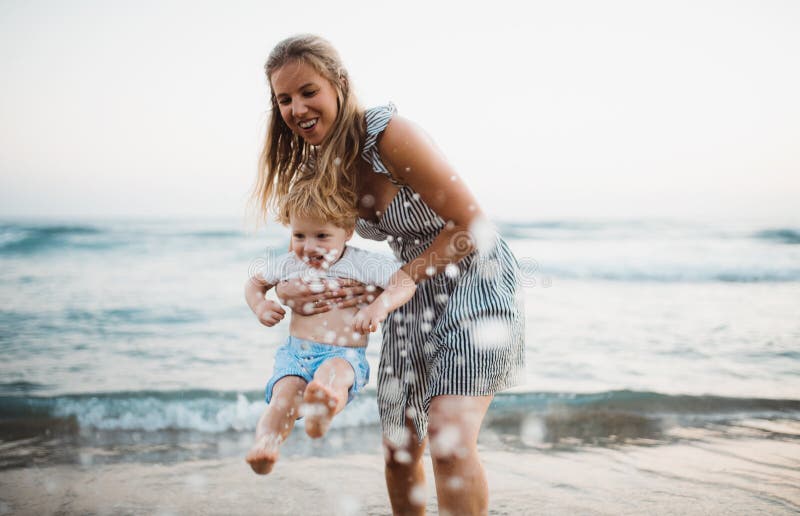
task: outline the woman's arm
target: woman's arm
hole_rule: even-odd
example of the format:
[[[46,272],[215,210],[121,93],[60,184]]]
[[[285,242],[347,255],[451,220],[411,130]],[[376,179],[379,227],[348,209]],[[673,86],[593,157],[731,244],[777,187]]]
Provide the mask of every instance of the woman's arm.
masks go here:
[[[404,118],[395,115],[386,127],[378,144],[380,154],[393,176],[408,185],[446,222],[446,226],[423,253],[403,266],[403,270],[418,283],[443,271],[448,264],[457,262],[476,249],[474,224],[482,220],[483,216],[475,198],[453,168],[422,130]]]

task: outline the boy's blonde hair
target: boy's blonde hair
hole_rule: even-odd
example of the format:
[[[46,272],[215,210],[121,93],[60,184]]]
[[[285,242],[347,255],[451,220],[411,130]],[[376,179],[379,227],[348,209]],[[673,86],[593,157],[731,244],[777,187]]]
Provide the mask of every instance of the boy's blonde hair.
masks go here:
[[[277,220],[281,223],[288,226],[292,217],[301,217],[311,219],[323,223],[329,223],[349,231],[354,230],[357,213],[355,206],[343,202],[338,197],[325,196],[316,187],[313,181],[297,181],[286,195],[279,198],[277,204]]]
[[[286,39],[277,44],[270,54],[265,65],[265,70],[270,88],[271,110],[269,123],[259,162],[257,179],[252,194],[252,200],[261,220],[266,220],[271,209],[276,209],[296,181],[307,181],[313,184],[313,195],[325,201],[324,206],[339,207],[348,206],[354,209],[357,205],[356,165],[366,133],[364,114],[351,87],[349,77],[336,50],[327,40],[315,35],[298,35]],[[282,119],[278,103],[271,85],[271,78],[274,72],[288,63],[300,62],[310,66],[329,81],[337,94],[338,114],[331,129],[319,146],[313,146],[292,132]]]

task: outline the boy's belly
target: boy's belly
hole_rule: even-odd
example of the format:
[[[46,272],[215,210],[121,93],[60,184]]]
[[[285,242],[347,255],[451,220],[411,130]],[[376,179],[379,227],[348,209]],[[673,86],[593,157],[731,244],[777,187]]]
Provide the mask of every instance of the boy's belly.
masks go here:
[[[352,320],[358,309],[354,307],[339,309],[335,308],[328,312],[308,316],[292,313],[290,327],[290,334],[295,337],[326,344],[350,347],[362,347],[367,345],[368,336],[352,332]]]

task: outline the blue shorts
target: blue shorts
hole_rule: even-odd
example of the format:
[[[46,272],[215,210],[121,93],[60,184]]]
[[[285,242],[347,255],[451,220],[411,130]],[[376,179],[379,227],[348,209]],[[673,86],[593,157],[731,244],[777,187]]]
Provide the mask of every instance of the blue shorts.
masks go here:
[[[297,376],[303,378],[307,383],[311,381],[318,368],[326,361],[333,358],[341,358],[349,362],[355,373],[354,384],[349,388],[348,403],[353,399],[355,394],[362,390],[368,383],[370,370],[365,351],[367,347],[360,347],[356,348],[323,344],[295,337],[289,336],[287,343],[278,349],[275,357],[273,375],[268,382],[266,388],[266,403],[270,402],[275,383],[286,376]]]

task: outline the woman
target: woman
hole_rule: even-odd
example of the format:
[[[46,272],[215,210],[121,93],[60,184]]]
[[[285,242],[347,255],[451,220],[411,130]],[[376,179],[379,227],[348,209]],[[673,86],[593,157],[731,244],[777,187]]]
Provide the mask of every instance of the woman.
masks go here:
[[[265,67],[272,92],[272,111],[254,195],[264,217],[279,197],[287,194],[294,181],[315,181],[321,193],[335,202],[357,206],[359,217],[355,230],[365,238],[387,241],[419,288],[410,302],[388,316],[384,324],[377,397],[384,436],[387,484],[393,511],[398,514],[424,513],[424,474],[421,459],[429,435],[439,508],[452,514],[480,514],[488,511],[488,488],[476,446],[481,423],[495,393],[515,384],[524,361],[524,319],[516,284],[517,263],[504,242],[486,227],[476,200],[449,164],[420,129],[397,115],[393,104],[362,111],[353,93],[347,74],[335,49],[326,40],[310,34],[286,39],[273,48]],[[344,299],[364,292],[362,287],[312,294],[300,285],[280,285],[278,295],[292,307],[316,307],[306,314],[328,310],[326,302],[353,303],[361,299]]]

